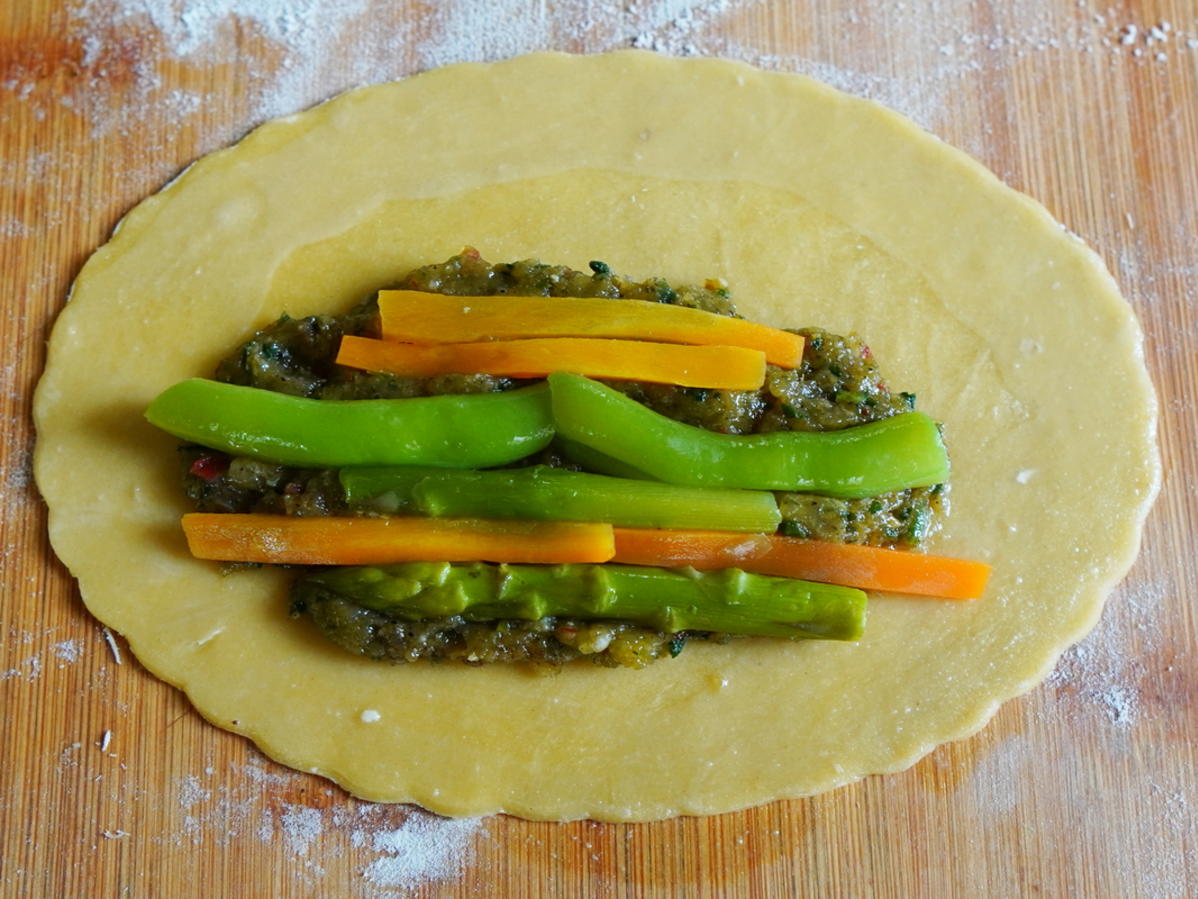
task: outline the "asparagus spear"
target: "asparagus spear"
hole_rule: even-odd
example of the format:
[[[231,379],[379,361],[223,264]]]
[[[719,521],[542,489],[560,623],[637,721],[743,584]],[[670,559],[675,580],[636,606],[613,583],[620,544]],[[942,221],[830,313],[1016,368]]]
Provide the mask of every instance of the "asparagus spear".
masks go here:
[[[342,469],[340,477],[350,505],[366,505],[379,496],[383,510],[408,508],[435,517],[606,522],[631,527],[659,527],[752,532],[774,532],[781,520],[775,498],[770,492],[688,487],[556,469],[544,465],[519,469],[480,471],[392,468]]]
[[[899,489],[943,483],[949,472],[948,458],[935,422],[923,413],[909,412],[860,426],[825,432],[776,432],[764,434],[736,435],[716,433],[675,421],[648,408],[600,382],[561,371],[550,376],[552,414],[558,437],[582,444],[625,465],[631,465],[658,480],[682,485],[814,492],[848,498],[871,496]]]
[[[746,573],[738,569],[702,572],[634,566],[577,564],[550,566],[434,562],[371,567],[342,567],[318,570],[295,581],[292,596],[297,604],[331,594],[394,618],[413,621],[459,615],[467,621],[511,619],[536,620],[548,617],[628,621],[668,633],[693,630],[735,635],[856,640],[863,631],[867,601],[864,592],[851,588]]]

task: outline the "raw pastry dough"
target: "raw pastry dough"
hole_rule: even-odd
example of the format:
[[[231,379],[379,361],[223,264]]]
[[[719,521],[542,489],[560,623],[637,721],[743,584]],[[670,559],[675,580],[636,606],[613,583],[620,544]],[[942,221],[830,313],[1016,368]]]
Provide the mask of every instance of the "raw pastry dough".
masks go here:
[[[901,770],[940,743],[975,732],[1004,700],[1028,689],[1095,623],[1105,596],[1130,565],[1157,482],[1155,407],[1135,319],[1099,260],[1034,202],[1001,185],[988,171],[890,111],[801,77],[762,73],[740,64],[624,52],[595,58],[541,54],[492,65],[461,65],[362,90],[260,128],[235,147],[210,155],[134,210],[84,268],[54,332],[37,402],[36,476],[49,505],[51,538],[95,616],[123,634],[147,668],[185,691],[206,719],[249,737],[281,763],[329,776],[362,798],[414,802],[451,816],[505,811],[533,818],[631,820],[711,813],[822,791],[868,774]],[[873,602],[867,638],[858,645],[749,641],[689,647],[680,658],[634,672],[577,665],[545,678],[510,667],[392,666],[354,659],[285,617],[285,575],[269,570],[225,576],[185,552],[173,440],[143,422],[144,406],[171,382],[210,371],[223,352],[285,310],[294,315],[338,309],[412,266],[449,257],[468,243],[496,261],[532,256],[581,267],[596,257],[635,277],[659,274],[683,283],[725,277],[744,315],[782,326],[814,325],[866,335],[895,384],[918,392],[920,407],[944,422],[953,460],[953,512],[929,551],[983,559],[996,566],[989,597],[972,603],[882,597]],[[1093,484],[1103,484],[1101,509],[1092,507]]]

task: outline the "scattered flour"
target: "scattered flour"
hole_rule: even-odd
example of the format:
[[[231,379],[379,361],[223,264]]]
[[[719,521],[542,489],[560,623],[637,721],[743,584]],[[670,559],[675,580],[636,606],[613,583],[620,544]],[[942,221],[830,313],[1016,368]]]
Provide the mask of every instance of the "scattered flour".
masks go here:
[[[490,0],[482,23],[477,0],[451,0],[390,14],[375,0],[67,0],[70,67],[80,71],[64,83],[48,84],[44,62],[15,60],[5,67],[0,89],[42,119],[63,109],[86,120],[93,138],[119,137],[127,157],[114,175],[141,191],[168,179],[182,154],[173,148],[187,134],[189,152],[214,150],[263,120],[303,109],[353,86],[392,79],[452,62],[487,62],[545,48],[594,53],[632,46],[678,56],[724,56],[768,68],[804,73],[898,109],[934,132],[941,131],[960,80],[1003,71],[1011,60],[1042,53],[1104,53],[1114,65],[1138,52],[1137,65],[1166,66],[1198,49],[1198,33],[1165,21],[1130,22],[1115,10],[1083,2],[1062,10],[1036,0],[1013,0],[995,7],[984,26],[957,0],[862,0],[836,8],[836,41],[829,46],[826,34],[799,38],[800,53],[780,54],[764,49],[753,18],[765,0],[636,0],[610,5],[581,0],[534,4],[523,0]],[[86,149],[51,152],[38,148],[24,159],[0,160],[0,185],[19,187],[86,164]],[[64,224],[69,203],[35,203],[0,223],[0,241],[34,239]],[[183,73],[232,68],[237,74],[237,95],[212,96],[193,87],[208,80],[179,76]],[[987,125],[966,149],[986,159]],[[886,33],[888,53],[878,54],[869,36]],[[227,121],[211,123],[206,112],[218,103]],[[236,103],[235,121],[228,121],[230,103]]]
[[[198,803],[205,802],[211,798],[211,791],[203,788],[197,775],[187,775],[180,778],[176,781],[179,798],[179,804],[184,809],[189,809]]]
[[[1112,601],[1121,605],[1108,608],[1102,622],[1089,637],[1064,653],[1046,683],[1054,699],[1050,714],[1069,716],[1099,715],[1116,728],[1127,728],[1137,724],[1142,714],[1141,693],[1153,689],[1154,667],[1153,650],[1161,644],[1160,607],[1165,597],[1165,587],[1149,585],[1135,590],[1125,586],[1123,596]]]
[[[42,666],[40,654],[35,654],[20,662],[16,665],[0,672],[0,682],[12,679],[20,679],[31,682],[37,679],[41,675]]]
[[[64,746],[59,755],[59,770],[77,767],[79,763],[78,753],[82,745],[78,740]]]
[[[306,855],[313,842],[323,834],[324,822],[321,810],[301,805],[286,805],[281,818],[281,828],[287,848],[293,855]]]
[[[185,775],[174,780],[175,802],[184,814],[182,831],[155,836],[153,841],[174,845],[212,843],[227,847],[249,838],[285,850],[282,857],[296,876],[314,888],[334,860],[350,857],[366,888],[387,896],[392,889],[409,889],[459,876],[473,856],[474,841],[485,832],[483,819],[446,819],[411,806],[375,805],[347,799],[327,807],[327,798],[335,795],[331,788],[322,789],[320,803],[284,800],[311,784],[303,775],[266,771],[267,761],[255,756],[248,765],[231,765],[223,777],[210,765],[200,774]],[[64,749],[63,764],[72,764],[75,746]]]
[[[63,668],[82,659],[83,647],[81,641],[69,639],[47,644],[43,643],[42,648],[28,656],[11,667],[0,671],[0,682],[17,679],[32,682],[40,677],[45,667],[43,660],[49,653],[59,663],[54,667]],[[8,646],[30,645],[47,640],[57,632],[57,628],[46,628],[39,633],[31,631],[20,631],[13,629],[8,630]]]
[[[1175,675],[1173,666],[1159,655],[1169,641],[1163,630],[1171,588],[1155,583],[1140,586],[1130,580],[1115,594],[1098,627],[1088,638],[1064,653],[1051,676],[1027,707],[1052,724],[1046,730],[1055,742],[1051,747],[1036,745],[1022,732],[1009,735],[983,753],[956,791],[983,815],[1000,817],[1016,811],[1021,797],[1035,796],[1040,805],[1056,804],[1071,824],[1065,831],[1026,814],[1019,818],[1018,845],[1044,858],[1062,857],[1080,847],[1108,847],[1116,833],[1118,846],[1098,871],[1113,895],[1188,896],[1189,875],[1198,870],[1198,847],[1194,842],[1193,806],[1198,800],[1198,787],[1171,747],[1170,739],[1155,741],[1145,734],[1175,735],[1175,712],[1162,681]],[[1063,892],[1083,894],[1086,876],[1079,867],[1067,867],[1058,871]],[[1051,752],[1052,764],[1044,765],[1045,752]]]
[[[1014,810],[1018,804],[1018,786],[1024,781],[1032,750],[1026,737],[1019,735],[1011,735],[985,753],[979,760],[970,775],[964,782],[964,787],[970,790],[974,804],[983,813],[989,816],[999,816],[1007,814]]]
[[[480,825],[476,819],[444,819],[425,813],[411,815],[398,829],[374,831],[370,847],[384,855],[369,864],[364,873],[366,880],[375,886],[390,887],[412,887],[430,881],[447,879],[460,873],[468,857],[468,852]]]
[[[240,767],[239,773],[253,783],[266,786],[286,786],[292,783],[294,779],[292,775],[271,773],[263,767],[263,763],[256,760],[252,763]]]
[[[329,26],[341,28],[368,10],[367,0],[118,0],[85,0],[78,7],[78,18],[85,20],[107,17],[116,25],[128,24],[136,26],[147,20],[158,31],[173,53],[181,57],[189,57],[209,49],[220,38],[235,38],[238,23],[250,26],[271,41],[309,54],[319,52],[328,36]],[[89,52],[97,56],[101,50],[89,45]]]
[[[0,223],[0,240],[28,237],[30,231],[28,225],[23,221],[14,217],[6,220]]]
[[[207,98],[193,91],[166,88],[162,64],[177,60],[201,66],[242,66],[253,121],[293,112],[353,85],[389,79],[453,62],[495,60],[545,48],[594,52],[634,46],[672,55],[730,56],[759,64],[824,75],[839,73],[884,103],[902,88],[888,84],[880,97],[870,83],[918,81],[917,93],[928,94],[932,86],[1011,58],[1052,51],[1108,52],[1113,57],[1147,47],[1188,48],[1198,37],[1164,22],[1127,23],[1082,4],[1065,13],[1037,0],[1016,0],[1002,5],[981,29],[955,0],[926,0],[920,3],[861,0],[840,10],[838,52],[821,62],[799,56],[774,56],[746,44],[741,25],[764,0],[640,0],[606,7],[587,0],[562,0],[553,4],[530,4],[525,0],[491,0],[481,27],[479,4],[465,0],[423,5],[419,15],[385,15],[369,0],[76,0],[68,7],[72,32],[79,35],[82,72],[79,87],[55,101],[39,92],[35,70],[16,67],[0,86],[24,101],[43,107],[48,102],[63,102],[89,118],[94,133],[146,137],[145,122],[166,118],[180,123],[203,112]],[[883,32],[894,45],[886,58],[920,60],[920,65],[897,76],[877,54],[853,52],[868,34]],[[107,81],[120,78],[128,85],[119,110],[109,103]],[[4,224],[7,231],[22,232],[28,224],[18,221]],[[932,113],[938,106],[929,96],[923,111]],[[953,90],[945,83],[936,93]]]
[[[82,651],[81,644],[75,640],[66,640],[52,644],[51,649],[55,656],[64,662],[71,663],[78,661]]]

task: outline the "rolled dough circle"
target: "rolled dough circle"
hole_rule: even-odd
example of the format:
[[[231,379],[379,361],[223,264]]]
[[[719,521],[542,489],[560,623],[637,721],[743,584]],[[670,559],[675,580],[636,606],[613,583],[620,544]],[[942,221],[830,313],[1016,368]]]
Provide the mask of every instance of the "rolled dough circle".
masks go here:
[[[492,65],[460,65],[349,93],[309,111],[264,125],[234,147],[210,155],[133,210],[82,270],[52,335],[46,372],[36,393],[36,477],[50,508],[50,536],[93,614],[123,635],[146,668],[183,690],[207,720],[248,737],[279,762],[330,777],[361,798],[414,802],[450,816],[505,811],[536,819],[642,820],[722,811],[820,792],[869,774],[902,770],[935,746],[978,730],[1002,701],[1031,688],[1096,621],[1105,596],[1131,564],[1159,476],[1154,437],[1156,408],[1135,319],[1099,259],[1035,203],[897,114],[802,77],[759,72],[741,64],[624,52],[591,58],[542,53]],[[850,645],[753,640],[690,647],[677,659],[634,672],[575,665],[548,677],[509,667],[389,666],[348,656],[286,618],[285,576],[274,570],[223,575],[188,555],[177,522],[186,505],[176,482],[174,441],[143,422],[142,410],[167,385],[209,371],[220,356],[280,313],[335,311],[414,266],[443,259],[469,243],[495,261],[529,257],[581,267],[598,258],[635,277],[662,275],[680,283],[725,277],[744,315],[781,326],[815,325],[866,337],[894,385],[918,393],[920,407],[943,422],[954,465],[952,511],[929,551],[987,560],[996,568],[988,597],[972,602],[876,597],[864,641]]]

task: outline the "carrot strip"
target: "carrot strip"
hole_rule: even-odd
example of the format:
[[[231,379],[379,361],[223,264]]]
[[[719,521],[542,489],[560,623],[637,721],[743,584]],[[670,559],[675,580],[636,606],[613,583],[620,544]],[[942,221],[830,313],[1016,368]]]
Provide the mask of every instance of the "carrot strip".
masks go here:
[[[198,558],[224,561],[319,565],[362,565],[422,561],[480,561],[539,563],[604,562],[613,554],[612,526],[605,524],[509,521],[500,522],[466,519],[292,517],[266,514],[192,513],[183,515],[182,525],[192,554]]]
[[[429,376],[454,373],[483,373],[516,377],[543,377],[558,370],[602,378],[630,379],[705,388],[747,390],[760,388],[765,378],[765,358],[761,351],[729,346],[691,346],[630,340],[583,338],[542,338],[447,344],[427,346],[351,336],[343,337],[336,363],[352,367],[407,376]]]
[[[985,563],[868,546],[822,542],[768,535],[735,535],[724,532],[615,528],[615,563],[672,567],[690,566],[702,570],[735,567],[750,572],[856,587],[862,589],[958,599],[978,598],[983,594],[991,569]]]
[[[599,337],[637,339],[686,344],[736,346],[763,351],[769,363],[792,369],[801,363],[804,337],[754,322],[681,306],[640,300],[615,300],[602,298],[500,297],[461,297],[406,290],[380,291],[379,300],[383,337],[388,340],[432,344],[535,337]]]

